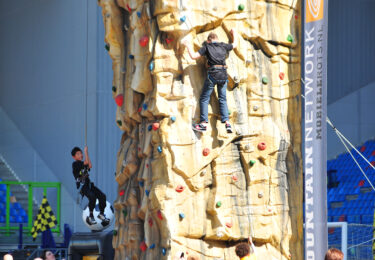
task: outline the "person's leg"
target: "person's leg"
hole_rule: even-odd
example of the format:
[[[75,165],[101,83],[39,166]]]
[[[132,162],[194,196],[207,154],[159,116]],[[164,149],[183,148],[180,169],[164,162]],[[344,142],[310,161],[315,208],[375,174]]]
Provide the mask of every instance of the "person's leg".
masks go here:
[[[90,214],[89,219],[90,224],[96,224],[96,222],[93,213],[94,208],[95,210],[96,201],[96,197],[94,193],[92,192],[88,186],[86,188],[85,185],[82,189],[82,193],[87,197],[89,201],[88,205]]]
[[[215,85],[212,78],[210,80],[210,78],[208,75],[204,83],[203,89],[201,94],[199,104],[200,102],[200,120],[201,124],[203,122],[208,123],[208,106],[210,99],[211,94]]]
[[[222,81],[218,82],[217,86],[218,90],[218,95],[219,107],[221,118],[221,122],[226,124],[225,125],[226,129],[228,133],[232,133],[232,129],[230,123],[229,124],[229,119],[227,103],[226,97],[227,83],[228,81],[226,80],[224,81]]]
[[[93,191],[96,197],[99,201],[99,207],[100,213],[104,215],[104,211],[106,206],[106,195],[99,189],[95,186],[93,186],[92,191],[92,193]]]

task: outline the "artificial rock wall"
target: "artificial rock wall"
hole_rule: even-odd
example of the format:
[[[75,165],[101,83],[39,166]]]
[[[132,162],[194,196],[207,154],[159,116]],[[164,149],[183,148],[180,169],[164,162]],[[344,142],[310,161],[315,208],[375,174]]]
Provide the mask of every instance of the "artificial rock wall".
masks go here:
[[[234,246],[239,241],[245,241],[250,235],[254,242],[259,259],[302,259],[302,184],[301,151],[300,44],[301,37],[300,0],[99,0],[104,19],[106,47],[113,62],[113,96],[117,106],[117,125],[124,131],[119,150],[115,180],[118,184],[118,196],[115,202],[116,218],[113,243],[116,253],[115,259],[172,259],[183,252],[187,255],[195,255],[202,259],[235,259]],[[233,134],[227,134],[219,118],[217,93],[213,93],[209,107],[209,130],[204,133],[193,132],[191,125],[199,119],[199,99],[206,73],[205,59],[191,60],[186,50],[180,43],[182,39],[188,39],[193,49],[198,50],[210,31],[216,32],[222,42],[231,42],[230,29],[238,32],[238,46],[227,58],[229,81],[227,95],[231,123],[235,130]]]

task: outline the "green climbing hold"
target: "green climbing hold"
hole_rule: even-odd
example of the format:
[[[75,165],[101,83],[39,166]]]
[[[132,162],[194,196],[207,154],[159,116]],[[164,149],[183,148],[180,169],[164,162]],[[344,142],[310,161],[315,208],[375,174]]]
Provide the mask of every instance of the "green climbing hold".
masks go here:
[[[221,201],[219,201],[216,203],[216,207],[221,207],[222,205]]]
[[[121,120],[117,120],[117,124],[120,126],[122,126],[122,121]]]
[[[117,236],[117,230],[113,230],[113,236]]]
[[[112,91],[115,92],[116,92],[117,89],[116,86],[112,86]]]
[[[292,43],[294,41],[293,36],[289,34],[287,37],[287,41],[291,42]]]
[[[257,162],[255,160],[250,160],[250,166],[252,166]]]
[[[231,109],[228,109],[228,115],[231,115],[232,112]]]
[[[108,52],[110,50],[110,46],[107,44],[106,43],[105,48]]]
[[[241,3],[238,7],[239,12],[240,11],[243,11],[245,8],[246,7],[242,4]]]
[[[264,84],[268,84],[268,78],[267,77],[263,77],[262,80],[263,85]]]
[[[125,209],[121,212],[123,212],[125,218],[126,218],[128,213],[126,209]]]

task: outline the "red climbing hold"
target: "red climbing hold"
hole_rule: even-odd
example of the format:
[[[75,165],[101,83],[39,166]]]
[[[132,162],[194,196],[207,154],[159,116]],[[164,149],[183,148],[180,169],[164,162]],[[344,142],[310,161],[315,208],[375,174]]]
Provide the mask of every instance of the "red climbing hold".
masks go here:
[[[346,216],[345,215],[341,215],[339,218],[340,223],[341,222],[345,221]]]
[[[128,4],[126,6],[129,12],[133,11],[132,10]]]
[[[232,178],[235,182],[236,181],[238,180],[238,177],[235,175],[233,175]]]
[[[141,112],[142,111],[142,107],[140,107],[139,109],[138,107],[138,112]]]
[[[203,156],[208,156],[210,152],[210,149],[208,148],[204,148],[203,151]]]
[[[144,47],[148,44],[149,40],[149,37],[145,35],[146,36],[141,37],[140,41],[139,39],[139,44],[143,47]]]
[[[328,231],[329,234],[333,234],[335,232],[335,228],[329,228]]]
[[[180,185],[178,185],[175,190],[177,191],[175,192],[179,192],[179,193],[183,191],[184,191],[184,186]]]
[[[358,184],[358,187],[362,187],[365,183],[365,181],[364,180],[360,180]]]
[[[371,154],[371,156],[375,156],[375,149]]]
[[[266,143],[264,142],[260,142],[262,143],[259,143],[257,147],[258,147],[258,149],[262,151],[266,149]]]
[[[152,129],[155,131],[159,129],[160,125],[160,124],[156,122],[157,123],[153,123],[152,125]]]
[[[285,73],[281,72],[279,73],[279,77],[282,81],[283,80],[285,75],[283,74]]]
[[[120,94],[116,96],[115,99],[116,104],[121,107],[123,104],[124,99],[123,94]]]
[[[163,220],[163,218],[162,214],[160,210],[158,210],[157,213],[157,217],[161,220]]]
[[[122,189],[119,193],[120,196],[123,196],[125,193],[124,189],[123,191]]]
[[[295,19],[297,20],[298,19],[298,15],[295,15]]]
[[[166,43],[169,44],[173,41],[173,39],[167,38],[166,39]]]
[[[143,240],[140,245],[140,248],[142,252],[146,251],[147,250],[147,246],[145,242]]]
[[[149,168],[149,164],[146,164],[146,168]]]
[[[152,227],[153,223],[153,219],[151,218],[149,218],[148,221],[149,226]]]
[[[360,149],[360,152],[364,152],[366,150],[366,146],[362,146]]]
[[[227,221],[226,225],[229,229],[230,228],[234,225],[232,223],[228,222]]]

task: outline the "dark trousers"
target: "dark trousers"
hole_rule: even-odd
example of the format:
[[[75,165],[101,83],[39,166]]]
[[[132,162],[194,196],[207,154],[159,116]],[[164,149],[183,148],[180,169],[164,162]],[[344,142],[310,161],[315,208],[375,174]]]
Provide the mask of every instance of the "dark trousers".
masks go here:
[[[81,193],[88,198],[89,202],[89,204],[88,204],[90,212],[93,212],[94,209],[96,204],[96,199],[100,200],[99,201],[99,207],[100,213],[104,214],[104,210],[106,206],[106,196],[101,190],[96,187],[95,187],[93,183],[89,183],[91,184],[85,184],[82,188]]]

